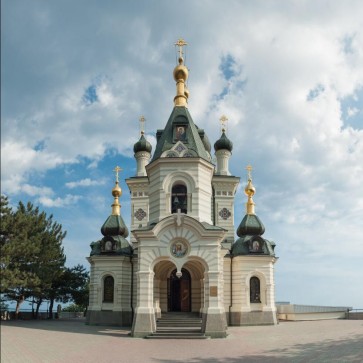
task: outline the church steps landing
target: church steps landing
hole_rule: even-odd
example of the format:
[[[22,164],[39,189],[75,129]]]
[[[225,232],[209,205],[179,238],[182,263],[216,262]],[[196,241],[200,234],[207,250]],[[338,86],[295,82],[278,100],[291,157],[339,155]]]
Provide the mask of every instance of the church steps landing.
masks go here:
[[[205,339],[209,338],[201,331],[202,319],[198,317],[198,314],[189,313],[170,313],[166,314],[163,314],[161,318],[157,319],[157,327],[156,332],[146,337],[149,339]]]

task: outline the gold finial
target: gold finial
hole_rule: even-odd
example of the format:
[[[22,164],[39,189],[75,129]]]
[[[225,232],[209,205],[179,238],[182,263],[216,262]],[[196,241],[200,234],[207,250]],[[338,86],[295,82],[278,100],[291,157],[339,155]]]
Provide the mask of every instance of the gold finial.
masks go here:
[[[183,46],[185,46],[188,44],[181,37],[174,45],[179,47],[179,56],[178,65],[174,68],[173,75],[176,82],[177,93],[174,99],[174,106],[180,106],[187,107],[187,101],[189,96],[189,92],[186,87],[186,82],[188,78],[188,73],[189,73],[187,68],[184,64],[183,53]]]
[[[174,45],[179,47],[178,51],[179,53],[179,63],[180,65],[183,61],[183,46],[186,46],[187,44],[184,39],[180,38]]]
[[[117,165],[113,171],[116,173],[116,179],[114,188],[112,190],[112,194],[114,198],[114,202],[112,205],[112,215],[120,215],[120,210],[121,206],[118,199],[122,194],[122,191],[119,185],[119,172],[123,170],[118,166]]]
[[[252,175],[251,177],[252,166],[250,165],[249,164],[246,168],[248,176],[248,180],[247,184],[245,188],[245,194],[247,195],[248,199],[247,203],[246,204],[246,208],[247,214],[255,214],[255,208],[254,210],[255,204],[253,201],[252,197],[255,193],[256,190],[252,183]]]
[[[221,131],[224,132],[226,131],[226,126],[228,119],[225,115],[222,115],[219,120],[221,125]]]
[[[146,119],[145,118],[142,114],[139,119],[140,133],[142,135],[144,135],[145,130],[144,128]]]

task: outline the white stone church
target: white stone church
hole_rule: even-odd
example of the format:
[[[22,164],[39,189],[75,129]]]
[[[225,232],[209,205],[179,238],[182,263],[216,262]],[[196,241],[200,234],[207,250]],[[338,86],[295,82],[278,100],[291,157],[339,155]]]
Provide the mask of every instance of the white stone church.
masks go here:
[[[149,337],[157,332],[159,319],[172,313],[186,319],[189,314],[199,318],[201,334],[211,337],[225,337],[229,326],[276,324],[276,310],[274,296],[274,282],[275,244],[262,237],[265,228],[255,213],[252,197],[255,193],[249,169],[245,192],[247,196],[246,213],[235,233],[234,216],[234,200],[239,178],[230,174],[229,163],[233,145],[222,128],[221,138],[214,143],[216,165],[212,162],[210,142],[205,132],[194,123],[187,106],[189,94],[186,85],[188,70],[184,64],[182,48],[185,43],[179,39],[179,61],[173,73],[176,84],[176,93],[173,110],[164,128],[156,131],[157,144],[154,153],[142,130],[140,139],[134,146],[137,169],[136,175],[126,180],[131,194],[131,233],[128,241],[129,232],[120,213],[119,199],[121,192],[117,176],[113,194],[112,213],[101,228],[103,238],[91,244],[92,251],[88,260],[91,267],[90,298],[87,319],[87,324],[108,324],[132,327],[131,334],[135,337]]]

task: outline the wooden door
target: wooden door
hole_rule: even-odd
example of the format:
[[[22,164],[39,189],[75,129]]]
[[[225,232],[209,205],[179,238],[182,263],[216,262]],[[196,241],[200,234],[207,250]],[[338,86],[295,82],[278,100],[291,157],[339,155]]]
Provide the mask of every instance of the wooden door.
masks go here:
[[[180,297],[181,295],[180,310],[183,312],[190,312],[190,280],[186,280],[186,279],[180,281]]]
[[[176,270],[173,271],[168,280],[168,311],[191,312],[191,280],[190,275],[188,271],[182,268],[182,277],[178,278],[176,275]]]

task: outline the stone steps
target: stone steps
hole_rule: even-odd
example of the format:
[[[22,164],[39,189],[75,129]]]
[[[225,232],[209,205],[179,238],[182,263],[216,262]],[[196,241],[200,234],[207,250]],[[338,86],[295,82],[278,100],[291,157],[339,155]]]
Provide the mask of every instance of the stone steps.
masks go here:
[[[152,339],[208,339],[209,337],[202,333],[201,329],[202,321],[198,314],[188,313],[169,313],[161,315],[161,318],[157,319],[157,327],[156,331],[145,338]]]

